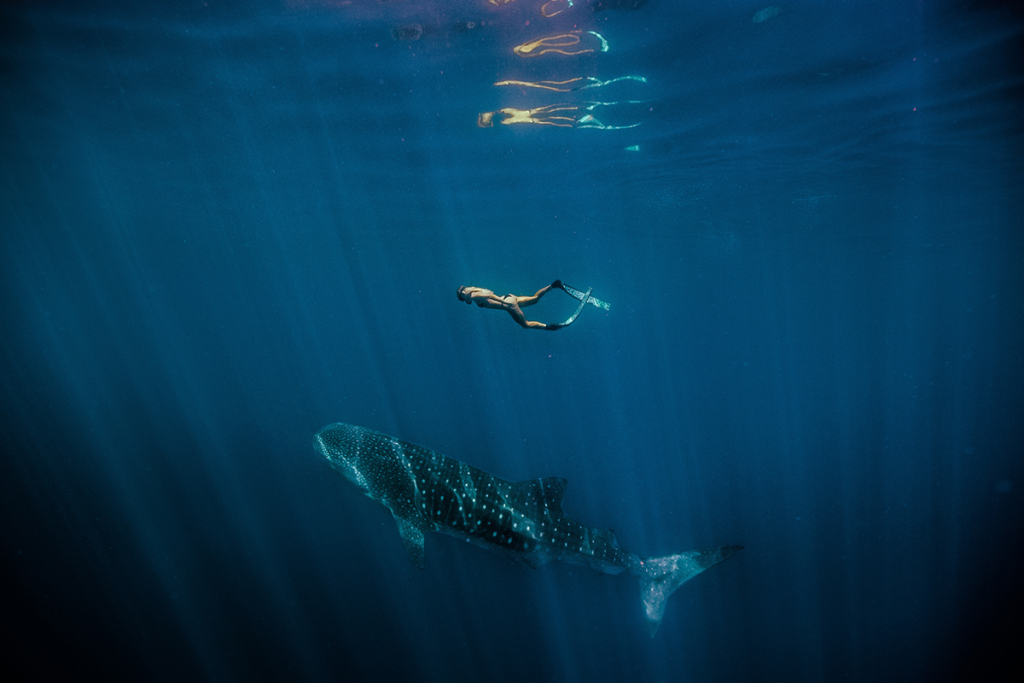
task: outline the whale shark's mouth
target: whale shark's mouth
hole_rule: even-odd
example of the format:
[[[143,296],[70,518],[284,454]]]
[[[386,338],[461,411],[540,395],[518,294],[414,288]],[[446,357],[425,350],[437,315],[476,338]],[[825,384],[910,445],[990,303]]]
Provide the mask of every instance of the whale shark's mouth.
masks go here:
[[[316,435],[314,440],[316,450],[330,463],[333,468],[341,473],[364,493],[370,496],[368,482],[365,477],[353,463],[350,456],[355,454],[342,451],[337,445],[328,445],[321,432]]]

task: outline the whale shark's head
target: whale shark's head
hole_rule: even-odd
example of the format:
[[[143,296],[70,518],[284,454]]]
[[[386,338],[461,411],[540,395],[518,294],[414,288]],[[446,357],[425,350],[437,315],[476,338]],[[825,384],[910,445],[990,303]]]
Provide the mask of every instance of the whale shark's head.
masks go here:
[[[402,445],[398,440],[368,429],[342,423],[335,423],[324,428],[314,436],[314,447],[332,466],[370,497],[379,500],[388,498],[388,492],[394,483],[395,475],[402,458]]]
[[[365,430],[354,426],[341,423],[337,423],[325,427],[314,436],[314,445],[317,451],[337,470],[366,493],[369,494],[369,483],[363,471],[366,465],[362,462],[365,458],[360,447]]]

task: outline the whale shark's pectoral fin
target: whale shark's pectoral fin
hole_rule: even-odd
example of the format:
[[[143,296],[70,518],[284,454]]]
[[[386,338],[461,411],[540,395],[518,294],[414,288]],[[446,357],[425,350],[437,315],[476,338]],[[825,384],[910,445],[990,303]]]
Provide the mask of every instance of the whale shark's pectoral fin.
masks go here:
[[[522,562],[531,568],[536,569],[545,563],[545,559],[542,555],[534,553],[529,554],[522,554],[519,558]]]
[[[395,515],[395,519],[398,526],[398,530],[404,543],[410,559],[417,568],[424,569],[424,535],[423,530],[420,525],[411,520]]]

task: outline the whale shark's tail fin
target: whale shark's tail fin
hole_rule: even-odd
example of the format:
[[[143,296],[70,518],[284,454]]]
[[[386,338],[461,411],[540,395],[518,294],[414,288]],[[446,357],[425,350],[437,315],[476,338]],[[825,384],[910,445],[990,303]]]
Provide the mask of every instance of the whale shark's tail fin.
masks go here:
[[[704,571],[737,553],[743,546],[734,545],[687,552],[661,557],[643,559],[639,573],[641,594],[650,635],[654,636],[661,622],[668,597],[685,582]]]

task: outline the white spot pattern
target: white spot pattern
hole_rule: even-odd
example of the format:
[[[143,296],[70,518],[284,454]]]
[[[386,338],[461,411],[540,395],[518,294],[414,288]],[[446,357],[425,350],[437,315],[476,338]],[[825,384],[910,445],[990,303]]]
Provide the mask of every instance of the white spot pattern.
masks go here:
[[[611,533],[586,527],[566,517],[560,508],[565,486],[564,479],[546,479],[512,483],[435,452],[359,427],[336,423],[317,434],[316,447],[333,466],[373,498],[390,508],[396,517],[513,553],[523,557],[552,558],[586,563],[604,571],[616,572],[634,566],[638,558],[619,549]]]

